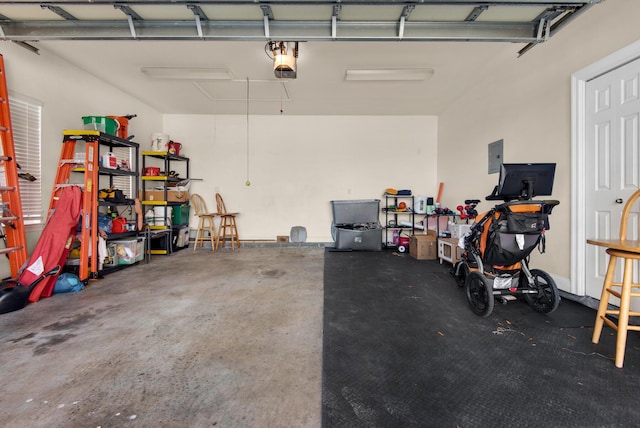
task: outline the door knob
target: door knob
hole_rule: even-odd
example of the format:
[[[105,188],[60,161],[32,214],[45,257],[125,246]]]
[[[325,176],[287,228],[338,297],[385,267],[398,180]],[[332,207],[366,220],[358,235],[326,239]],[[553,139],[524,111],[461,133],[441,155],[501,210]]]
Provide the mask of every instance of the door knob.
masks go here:
[[[620,204],[624,203],[623,202],[623,199],[621,198],[619,198],[615,200],[615,203]]]

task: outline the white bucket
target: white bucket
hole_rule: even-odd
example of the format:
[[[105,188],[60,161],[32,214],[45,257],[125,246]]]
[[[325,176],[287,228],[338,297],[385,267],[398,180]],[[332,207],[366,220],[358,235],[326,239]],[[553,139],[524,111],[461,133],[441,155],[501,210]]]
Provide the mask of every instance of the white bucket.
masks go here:
[[[172,211],[172,207],[157,206],[153,208],[153,218],[154,216],[153,224],[157,226],[171,226]],[[165,214],[165,209],[166,211],[166,217]]]
[[[161,151],[165,152],[168,151],[169,135],[162,133],[153,133],[151,136],[151,151]]]
[[[145,214],[145,223],[150,226],[156,225],[155,224],[155,217],[153,209],[149,209]]]

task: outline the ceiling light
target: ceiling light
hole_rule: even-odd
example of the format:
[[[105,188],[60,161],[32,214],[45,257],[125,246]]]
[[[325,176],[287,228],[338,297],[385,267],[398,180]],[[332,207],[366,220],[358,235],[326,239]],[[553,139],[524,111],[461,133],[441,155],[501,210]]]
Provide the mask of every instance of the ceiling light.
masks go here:
[[[434,73],[434,68],[421,68],[417,69],[346,69],[345,80],[356,81],[423,81],[432,77]]]
[[[231,80],[233,76],[230,70],[225,68],[205,68],[183,67],[144,67],[140,70],[150,78],[163,79],[188,80]]]

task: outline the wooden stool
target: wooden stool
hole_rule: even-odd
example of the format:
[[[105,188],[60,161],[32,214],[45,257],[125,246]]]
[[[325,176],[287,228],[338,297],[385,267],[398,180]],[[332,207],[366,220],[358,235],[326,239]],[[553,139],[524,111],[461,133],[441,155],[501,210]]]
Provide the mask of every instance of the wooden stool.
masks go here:
[[[629,318],[633,316],[640,316],[640,312],[630,311],[631,297],[640,297],[640,292],[633,289],[640,289],[640,284],[632,283],[634,261],[640,261],[640,241],[626,239],[627,231],[627,223],[632,206],[640,196],[640,190],[637,190],[626,203],[621,217],[620,234],[620,239],[594,240],[586,240],[590,244],[601,246],[607,248],[606,252],[610,258],[604,282],[592,338],[592,342],[598,344],[604,323],[617,330],[615,363],[616,367],[622,368],[625,354],[627,334],[629,330],[640,331],[640,326],[629,325]],[[619,259],[623,260],[623,271],[622,282],[614,282],[615,271]],[[610,299],[612,295],[620,299],[619,309],[608,309]],[[617,315],[618,319],[616,323],[609,315]]]
[[[190,195],[191,204],[194,208],[195,214],[199,219],[198,226],[196,232],[194,244],[194,252],[198,246],[198,242],[200,242],[200,247],[203,248],[204,240],[207,234],[211,242],[211,246],[212,252],[215,248],[215,239],[216,235],[215,230],[214,220],[217,214],[208,212],[204,198],[198,194],[194,193]]]
[[[235,250],[235,246],[240,247],[240,245],[236,221],[236,216],[240,213],[234,212],[227,212],[227,210],[223,199],[219,193],[216,193],[217,216],[221,217],[220,225],[219,225],[215,243],[215,249],[217,250],[221,239],[224,248],[226,241],[228,235],[230,238],[232,250]]]
[[[592,338],[592,342],[596,344],[599,342],[604,322],[617,331],[615,365],[619,368],[623,367],[626,345],[627,334],[628,330],[636,331],[640,331],[640,326],[629,325],[629,320],[630,316],[640,316],[640,312],[630,311],[630,307],[631,297],[640,297],[640,292],[632,290],[640,288],[640,284],[632,283],[633,269],[633,260],[640,260],[640,253],[616,250],[609,248],[606,251],[610,258],[598,310]],[[623,279],[621,283],[613,282],[618,257],[623,260]],[[612,295],[620,299],[620,305],[619,309],[608,309],[609,300]],[[607,315],[617,315],[618,319],[617,324]]]

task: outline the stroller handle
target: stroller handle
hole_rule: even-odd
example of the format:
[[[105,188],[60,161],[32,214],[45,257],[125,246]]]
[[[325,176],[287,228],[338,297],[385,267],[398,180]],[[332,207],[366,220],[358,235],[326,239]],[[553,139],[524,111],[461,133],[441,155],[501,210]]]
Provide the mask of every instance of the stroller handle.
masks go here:
[[[519,200],[517,201],[512,201],[503,203],[495,206],[498,211],[502,211],[506,210],[510,207],[520,205],[541,205],[541,211],[547,214],[551,214],[554,207],[561,203],[557,200]]]

